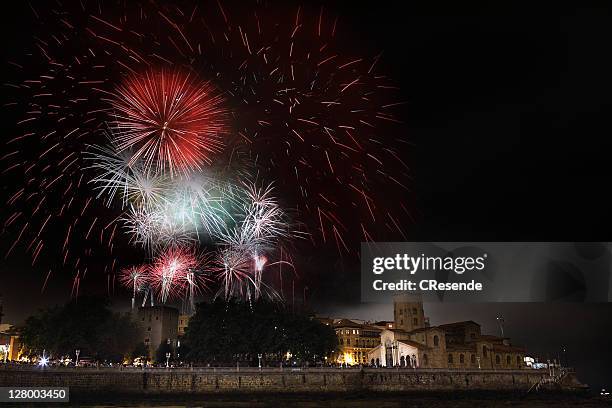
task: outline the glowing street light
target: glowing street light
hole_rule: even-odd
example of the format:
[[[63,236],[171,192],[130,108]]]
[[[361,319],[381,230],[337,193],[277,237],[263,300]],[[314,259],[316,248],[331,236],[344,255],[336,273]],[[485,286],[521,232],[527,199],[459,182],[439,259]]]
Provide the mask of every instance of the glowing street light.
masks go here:
[[[166,355],[166,368],[169,368],[169,358],[171,357],[171,353],[169,352],[167,352]]]
[[[262,366],[261,362],[262,356],[262,354],[260,353],[258,354],[259,364],[259,370],[261,370]]]
[[[45,350],[43,350],[43,355],[40,359],[38,363],[39,366],[43,368],[47,367],[48,366],[49,358],[45,356]]]
[[[79,361],[80,349],[76,349],[75,351],[76,357],[75,366],[78,366]]]

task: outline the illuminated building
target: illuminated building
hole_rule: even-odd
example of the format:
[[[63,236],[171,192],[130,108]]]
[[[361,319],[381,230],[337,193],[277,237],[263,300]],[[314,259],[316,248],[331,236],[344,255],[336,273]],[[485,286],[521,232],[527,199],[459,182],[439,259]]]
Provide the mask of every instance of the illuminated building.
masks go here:
[[[364,365],[368,363],[367,357],[368,351],[377,346],[380,341],[380,333],[381,329],[377,326],[362,322],[345,319],[341,319],[333,322],[332,324],[338,338],[338,347],[332,356],[332,361],[340,364],[357,365],[362,364]]]

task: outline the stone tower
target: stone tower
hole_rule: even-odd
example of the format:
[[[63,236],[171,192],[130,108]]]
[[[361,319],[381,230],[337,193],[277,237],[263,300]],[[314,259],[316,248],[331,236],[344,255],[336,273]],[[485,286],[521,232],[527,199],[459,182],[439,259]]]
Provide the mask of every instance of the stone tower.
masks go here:
[[[400,295],[394,296],[394,318],[395,328],[410,331],[417,329],[422,328],[427,326],[423,306],[422,296],[419,294],[404,294]]]

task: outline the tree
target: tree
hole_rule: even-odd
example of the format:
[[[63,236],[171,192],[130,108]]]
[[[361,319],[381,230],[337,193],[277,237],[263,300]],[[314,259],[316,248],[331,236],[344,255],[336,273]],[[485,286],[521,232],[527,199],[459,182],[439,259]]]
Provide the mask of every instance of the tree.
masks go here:
[[[149,354],[149,350],[148,346],[143,343],[145,342],[138,342],[132,351],[130,355],[131,358],[134,359],[139,358],[148,359]]]
[[[155,362],[159,364],[163,362],[165,363],[166,361],[166,354],[168,353],[173,354],[172,346],[166,341],[162,341],[156,351],[155,356]]]
[[[138,327],[129,316],[114,313],[109,309],[107,301],[99,298],[91,297],[82,297],[71,301],[61,307],[55,307],[41,310],[35,315],[28,318],[23,329],[22,338],[25,345],[29,348],[31,353],[39,355],[44,349],[49,354],[56,357],[65,356],[74,356],[76,349],[82,350],[80,356],[90,356],[100,360],[121,361],[124,356],[131,351],[138,340]]]
[[[205,362],[215,364],[229,364],[239,360],[257,364],[259,354],[264,354],[264,358],[280,360],[285,353],[289,352],[302,362],[315,361],[332,352],[337,342],[335,333],[331,328],[303,314],[294,314],[287,310],[284,304],[279,302],[259,301],[250,303],[231,300],[227,302],[219,300],[212,303],[201,303],[197,306],[196,313],[191,319],[183,341],[189,350],[185,355],[187,360],[195,362]]]

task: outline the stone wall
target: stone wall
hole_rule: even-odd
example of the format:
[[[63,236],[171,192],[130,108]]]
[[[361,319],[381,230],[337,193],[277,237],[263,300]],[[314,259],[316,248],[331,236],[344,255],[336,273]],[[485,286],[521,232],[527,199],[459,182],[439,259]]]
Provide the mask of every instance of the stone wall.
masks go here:
[[[548,372],[538,372],[533,370],[499,371],[398,370],[394,369],[331,369],[299,371],[268,369],[261,371],[251,369],[233,370],[171,370],[155,369],[141,370],[97,369],[93,368],[30,370],[5,368],[0,370],[0,386],[26,386],[30,387],[51,386],[69,387],[72,395],[89,393],[156,394],[189,393],[193,394],[236,393],[252,393],[256,392],[273,393],[342,393],[360,391],[395,392],[467,390],[473,391],[486,390],[526,391]],[[568,387],[579,384],[574,378],[567,381]]]

